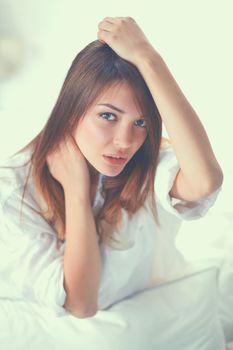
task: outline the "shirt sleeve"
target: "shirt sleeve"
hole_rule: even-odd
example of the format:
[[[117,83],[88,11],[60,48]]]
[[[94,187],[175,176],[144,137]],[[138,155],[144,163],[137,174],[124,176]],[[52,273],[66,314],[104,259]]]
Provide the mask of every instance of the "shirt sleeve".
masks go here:
[[[220,186],[217,190],[197,201],[187,201],[171,197],[169,194],[174,182],[180,168],[173,147],[169,145],[160,150],[159,160],[156,172],[155,181],[155,192],[156,198],[160,204],[165,210],[174,215],[178,218],[182,220],[194,220],[203,217],[214,204],[222,188]]]
[[[18,193],[14,192],[9,198],[0,205],[0,253],[2,253],[0,259],[0,278],[1,282],[0,295],[1,298],[19,299],[24,299],[38,302],[45,305],[58,316],[66,314],[66,310],[63,307],[66,295],[63,284],[64,278],[63,265],[64,245],[57,237],[51,226],[47,222],[39,213],[35,211],[31,203],[27,201],[23,203],[22,210],[22,221],[20,221],[20,211],[21,199]]]

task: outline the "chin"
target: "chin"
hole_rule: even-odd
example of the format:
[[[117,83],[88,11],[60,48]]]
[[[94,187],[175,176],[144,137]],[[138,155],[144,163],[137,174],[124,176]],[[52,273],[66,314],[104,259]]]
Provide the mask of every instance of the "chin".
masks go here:
[[[110,170],[102,169],[101,174],[102,174],[109,177],[115,177],[119,175],[123,170],[124,168],[120,169],[121,170],[117,169],[114,169]]]
[[[110,166],[103,164],[98,164],[95,162],[89,162],[90,165],[93,170],[105,176],[110,177],[115,177],[119,175],[123,170],[124,169],[126,164],[123,166],[114,166],[108,165]]]

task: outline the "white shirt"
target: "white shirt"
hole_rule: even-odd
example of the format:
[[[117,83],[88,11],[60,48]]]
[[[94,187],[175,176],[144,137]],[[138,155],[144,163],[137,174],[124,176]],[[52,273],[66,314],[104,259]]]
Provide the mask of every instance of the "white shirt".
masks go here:
[[[123,210],[123,226],[121,232],[114,231],[114,236],[123,242],[123,246],[108,247],[102,243],[100,247],[102,266],[98,298],[99,309],[106,309],[112,304],[154,285],[177,278],[187,273],[190,267],[184,260],[182,256],[175,246],[175,238],[182,221],[197,219],[205,215],[209,209],[215,202],[221,187],[206,197],[190,206],[188,202],[170,198],[169,193],[179,168],[173,148],[169,145],[160,150],[160,155],[155,180],[155,187],[157,208],[162,228],[159,228],[148,211],[142,207],[130,221],[127,212]],[[22,210],[22,222],[20,222],[21,199],[29,165],[22,167],[31,153],[28,151],[4,160],[0,165],[0,298],[32,300],[48,306],[57,316],[67,313],[63,307],[65,300],[63,261],[65,243],[58,239],[55,231],[38,212],[40,208],[39,202],[33,187],[33,182],[30,176]],[[93,207],[93,211],[97,210],[103,203],[103,199],[100,194],[103,176],[100,176],[97,192]]]

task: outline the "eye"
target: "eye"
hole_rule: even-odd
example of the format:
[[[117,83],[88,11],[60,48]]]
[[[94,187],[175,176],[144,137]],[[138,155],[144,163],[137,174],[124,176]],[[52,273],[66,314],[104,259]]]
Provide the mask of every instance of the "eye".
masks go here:
[[[112,121],[111,122],[115,121],[115,119],[109,119],[109,116],[114,116],[112,117],[116,118],[116,114],[108,112],[105,112],[97,114],[102,118],[108,121]],[[146,128],[147,124],[146,126],[146,120],[144,119],[138,119],[135,123],[139,128]],[[137,125],[138,121],[140,123]]]
[[[110,116],[114,116],[115,117],[117,116],[113,113],[107,112],[103,112],[105,113],[99,113],[98,115],[104,119],[108,121],[114,121],[114,119],[107,118]],[[107,117],[105,117],[106,115]]]
[[[146,127],[146,120],[144,119],[140,119],[135,122],[137,126],[144,128]]]

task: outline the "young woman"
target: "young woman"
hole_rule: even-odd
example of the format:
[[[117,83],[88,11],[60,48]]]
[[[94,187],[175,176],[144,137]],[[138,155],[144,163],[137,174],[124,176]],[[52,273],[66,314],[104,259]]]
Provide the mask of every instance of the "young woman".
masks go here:
[[[44,303],[54,309],[69,312],[78,317],[89,317],[95,315],[97,311],[163,280],[176,276],[176,264],[182,261],[181,255],[175,250],[174,235],[176,224],[183,219],[191,220],[203,216],[214,203],[221,188],[223,175],[201,122],[181,91],[161,56],[149,42],[132,17],[106,17],[98,26],[98,39],[85,47],[75,58],[69,70],[54,108],[43,130],[24,148],[0,165],[0,184],[1,224],[0,235],[2,251],[0,270],[1,288],[0,297],[29,299]],[[162,135],[162,121],[167,130],[171,142],[164,142]]]

